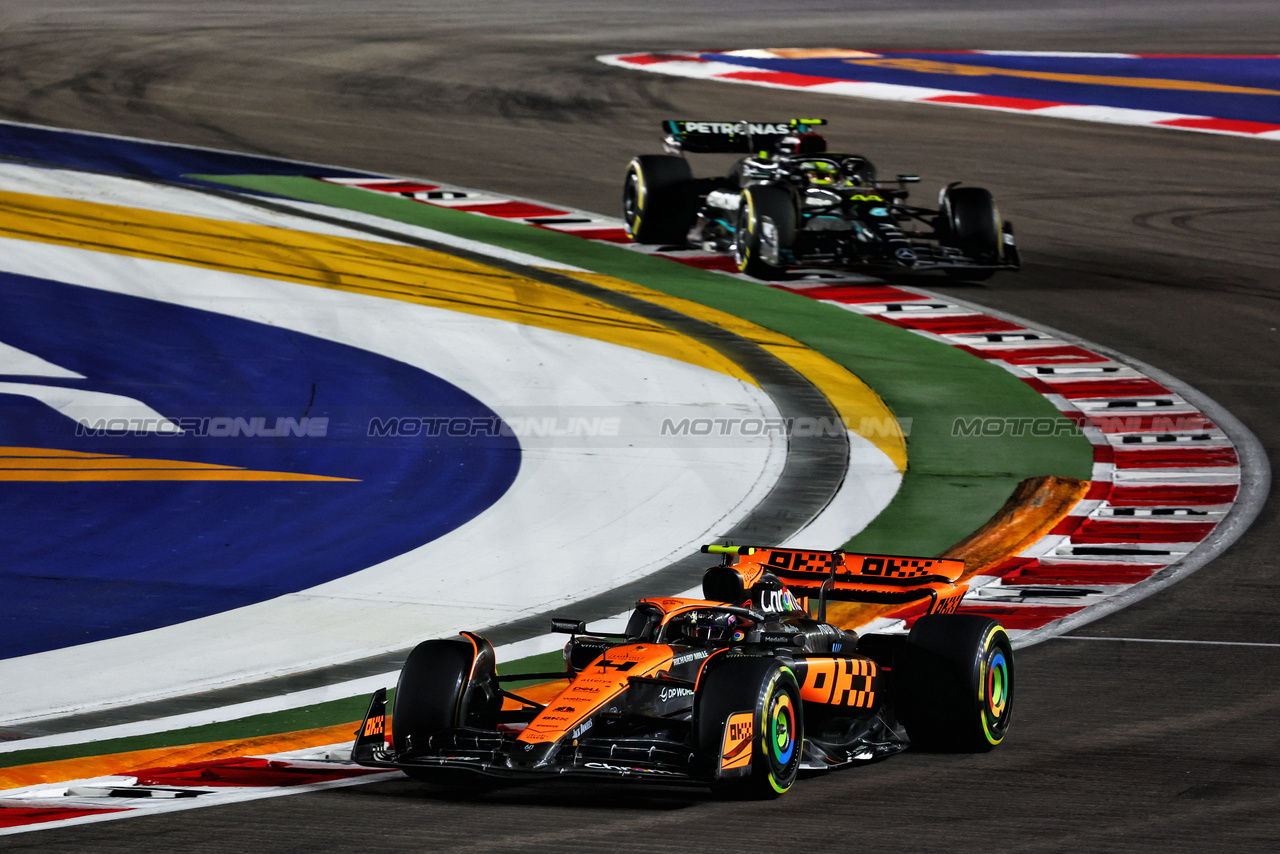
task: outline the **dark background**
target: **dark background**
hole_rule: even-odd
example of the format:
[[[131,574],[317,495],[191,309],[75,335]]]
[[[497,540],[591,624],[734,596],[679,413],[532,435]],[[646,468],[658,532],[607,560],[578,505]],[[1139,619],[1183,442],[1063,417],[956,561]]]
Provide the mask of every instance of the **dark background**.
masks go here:
[[[826,117],[832,147],[868,154],[884,173],[919,172],[923,198],[952,179],[989,187],[1017,227],[1025,270],[951,293],[1080,335],[1137,357],[1193,385],[1237,415],[1275,455],[1280,339],[1280,142],[853,99],[666,77],[602,66],[595,55],[654,49],[811,46],[1215,53],[1280,53],[1280,6],[1272,2],[867,2],[573,2],[228,2],[0,3],[0,118],[276,155],[456,183],[616,214],[623,166],[632,154],[658,150],[660,120]],[[197,851],[529,850],[549,852],[664,849],[938,851],[1275,851],[1280,844],[1280,647],[1053,640],[1020,653],[1016,722],[1006,745],[986,756],[903,755],[878,765],[806,780],[779,802],[734,805],[695,795],[584,788],[514,788],[476,800],[440,797],[405,781],[5,838],[3,850],[125,852],[148,848]],[[1249,532],[1220,558],[1173,587],[1076,632],[1094,636],[1280,644],[1274,499]]]

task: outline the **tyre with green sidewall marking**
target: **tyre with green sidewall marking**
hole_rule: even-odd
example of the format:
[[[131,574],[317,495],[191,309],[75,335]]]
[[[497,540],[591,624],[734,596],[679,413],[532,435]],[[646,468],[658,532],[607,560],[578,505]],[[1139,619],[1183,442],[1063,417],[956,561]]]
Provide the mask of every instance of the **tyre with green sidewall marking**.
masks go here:
[[[735,658],[720,662],[702,678],[695,701],[694,720],[695,743],[709,774],[715,774],[724,740],[724,733],[729,717],[735,713],[751,712],[753,725],[750,765],[746,776],[714,781],[713,785],[719,793],[732,797],[748,799],[776,798],[787,792],[796,781],[803,752],[803,710],[796,678],[791,669],[771,658]]]
[[[1013,704],[1015,683],[1012,646],[1007,631],[994,620],[980,615],[928,615],[918,619],[894,662],[893,679],[894,709],[916,748],[942,752],[985,752],[997,747],[1007,735]]]

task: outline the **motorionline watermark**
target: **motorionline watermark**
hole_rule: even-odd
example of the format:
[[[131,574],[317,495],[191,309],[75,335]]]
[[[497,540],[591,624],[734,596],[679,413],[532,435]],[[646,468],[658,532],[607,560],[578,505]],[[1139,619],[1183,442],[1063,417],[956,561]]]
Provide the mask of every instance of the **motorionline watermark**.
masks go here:
[[[1081,436],[1083,432],[1079,424],[1064,417],[990,417],[976,416],[971,418],[959,417],[952,422],[951,437],[990,438],[1009,436],[1046,438],[1064,436]]]
[[[1214,428],[1200,413],[1182,413],[1166,415],[1139,414],[1133,415],[1091,414],[1068,412],[1059,417],[992,417],[978,416],[957,418],[952,422],[951,437],[990,438],[1006,436],[1039,438],[1083,435],[1083,427],[1091,426],[1114,433],[1163,432],[1203,432]]]
[[[92,420],[82,419],[76,423],[75,435],[79,437],[175,436],[187,436],[221,438],[262,438],[281,437],[322,438],[328,435],[330,417],[246,417],[218,416],[214,417],[191,417],[170,419],[155,417],[109,417]]]
[[[623,420],[620,416],[554,416],[517,416],[504,418],[497,416],[414,416],[373,417],[368,421],[366,436],[378,438],[421,437],[477,438],[482,437],[536,437],[540,438],[617,437],[621,435]]]
[[[660,428],[660,436],[743,436],[748,437],[772,435],[803,438],[808,437],[841,436],[850,431],[866,436],[885,437],[909,434],[911,419],[864,417],[859,419],[831,417],[796,416],[771,418],[727,417],[687,417],[679,419],[663,418]]]
[[[469,438],[495,436],[522,438],[615,438],[627,436],[668,438],[681,437],[752,437],[769,436],[792,437],[840,436],[851,430],[866,436],[908,435],[911,419],[878,418],[844,419],[837,417],[811,417],[675,416],[648,412],[627,417],[612,415],[564,415],[464,416],[421,417],[417,416],[377,417],[369,419],[365,435],[378,438],[405,437],[433,437]]]

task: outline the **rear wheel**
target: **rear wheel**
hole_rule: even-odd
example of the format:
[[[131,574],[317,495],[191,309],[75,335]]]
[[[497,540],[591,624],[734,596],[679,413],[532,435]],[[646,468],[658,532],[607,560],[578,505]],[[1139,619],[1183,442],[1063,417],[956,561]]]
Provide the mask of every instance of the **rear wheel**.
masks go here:
[[[794,244],[797,219],[796,206],[790,193],[775,185],[761,184],[742,189],[734,245],[735,261],[740,272],[760,279],[771,280],[781,278],[786,271],[781,255]]]
[[[951,187],[943,192],[940,219],[945,243],[958,249],[976,263],[995,265],[1003,263],[1002,221],[991,193],[985,189],[972,187]],[[989,271],[969,273],[963,270],[948,271],[957,278],[979,279],[989,277]]]
[[[726,660],[704,677],[695,704],[694,728],[697,747],[716,789],[726,795],[742,798],[775,798],[787,792],[795,783],[803,752],[803,716],[798,684],[791,669],[769,658]]]
[[[623,214],[628,236],[635,242],[652,244],[669,243],[683,244],[695,218],[697,203],[697,187],[687,160],[671,155],[642,155],[634,158],[628,166],[623,191]]]
[[[1014,695],[1013,653],[1008,634],[995,620],[975,615],[930,615],[919,618],[894,662],[894,707],[898,718],[905,726],[914,747],[946,752],[984,752],[1002,743],[1009,725]]]

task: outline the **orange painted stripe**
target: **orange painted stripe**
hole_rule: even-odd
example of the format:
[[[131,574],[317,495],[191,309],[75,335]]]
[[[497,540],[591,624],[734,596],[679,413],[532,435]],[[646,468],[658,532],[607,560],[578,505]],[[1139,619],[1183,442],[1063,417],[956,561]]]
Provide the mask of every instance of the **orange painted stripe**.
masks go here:
[[[323,481],[358,482],[358,479],[285,472],[258,471],[232,466],[196,462],[103,455],[98,456],[54,449],[0,447],[0,482],[82,482],[137,481]]]
[[[126,776],[137,770],[244,756],[262,755],[353,741],[360,720],[332,726],[244,739],[143,750],[23,765],[0,769],[0,789],[13,788],[105,776],[120,775]]]
[[[323,476],[295,473],[228,469],[224,470],[130,470],[108,471],[16,471],[0,470],[0,482],[104,482],[127,481],[322,481],[358,482],[359,479]]]
[[[163,469],[243,470],[242,467],[176,460],[118,457],[97,459],[93,458],[31,457],[0,458],[0,469],[9,470],[47,469],[78,470],[118,470]]]
[[[0,458],[7,457],[61,457],[94,459],[121,458],[120,455],[112,455],[56,449],[4,446],[0,446]]]

